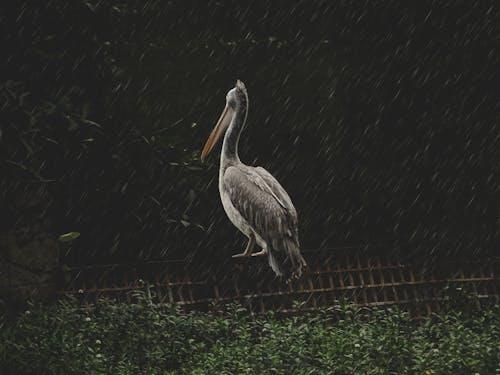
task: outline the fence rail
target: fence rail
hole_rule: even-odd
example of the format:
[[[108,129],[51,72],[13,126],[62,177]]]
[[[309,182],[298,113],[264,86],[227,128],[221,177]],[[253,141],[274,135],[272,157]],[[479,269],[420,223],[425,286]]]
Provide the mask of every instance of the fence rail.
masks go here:
[[[310,251],[305,253],[309,267],[302,277],[287,284],[275,278],[264,257],[241,258],[221,257],[208,261],[164,260],[130,264],[91,265],[76,267],[59,267],[53,270],[54,282],[41,285],[20,285],[10,288],[3,288],[3,292],[20,293],[43,289],[56,296],[68,294],[90,303],[103,296],[132,301],[132,291],[143,288],[146,282],[158,302],[175,304],[194,309],[208,309],[211,305],[230,302],[238,302],[256,312],[264,312],[271,309],[289,313],[300,305],[301,312],[334,305],[340,300],[347,300],[360,306],[384,306],[399,305],[416,314],[424,314],[438,310],[449,301],[451,295],[458,294],[463,298],[469,298],[479,309],[485,302],[498,300],[500,257],[477,258],[473,259],[442,258],[419,262],[401,259],[397,256],[381,256],[362,247],[331,250]]]
[[[362,306],[379,306],[400,305],[418,314],[439,310],[452,294],[474,296],[473,300],[479,309],[484,302],[498,299],[500,257],[470,260],[464,259],[436,259],[428,263],[403,262],[398,257],[382,256],[367,254],[361,249],[338,252],[326,251],[308,254],[308,270],[301,278],[286,284],[275,278],[265,258],[219,259],[206,263],[182,261],[159,261],[133,265],[119,264],[95,267],[79,267],[67,270],[63,274],[65,281],[58,290],[59,294],[72,294],[90,302],[102,296],[108,296],[131,301],[131,291],[141,288],[144,282],[148,282],[158,302],[176,304],[190,308],[207,309],[210,305],[235,301],[257,312],[263,312],[272,309],[288,312],[293,310],[297,302],[301,305],[301,310],[311,310],[333,305],[341,298]]]

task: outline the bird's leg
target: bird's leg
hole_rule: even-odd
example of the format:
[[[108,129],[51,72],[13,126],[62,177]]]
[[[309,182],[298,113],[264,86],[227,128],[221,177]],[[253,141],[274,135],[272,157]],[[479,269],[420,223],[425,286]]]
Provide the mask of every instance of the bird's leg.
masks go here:
[[[246,257],[251,256],[251,254],[255,246],[255,238],[253,234],[250,234],[249,240],[247,245],[243,253],[237,254],[232,256],[233,258],[242,257]]]
[[[258,256],[262,256],[267,254],[267,250],[266,249],[262,249],[261,251],[254,253],[251,254],[252,257]]]

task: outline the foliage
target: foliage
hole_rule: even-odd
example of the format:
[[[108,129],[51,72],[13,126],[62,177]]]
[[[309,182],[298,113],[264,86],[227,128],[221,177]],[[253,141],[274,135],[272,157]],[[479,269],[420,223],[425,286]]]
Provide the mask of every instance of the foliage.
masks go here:
[[[358,1],[321,3],[298,1],[292,11],[276,2],[244,4],[211,0],[201,1],[48,0],[43,2],[5,1],[0,5],[3,57],[0,62],[0,226],[33,233],[43,220],[42,229],[55,235],[79,231],[81,236],[63,248],[64,262],[74,264],[171,257],[204,256],[206,247],[231,252],[241,238],[228,223],[218,202],[207,199],[217,195],[217,169],[198,165],[197,154],[224,103],[224,95],[238,77],[246,81],[251,100],[248,129],[240,147],[242,161],[264,166],[274,174],[290,194],[298,210],[304,247],[368,243],[399,244],[403,254],[496,253],[498,240],[497,205],[498,146],[497,89],[498,55],[495,29],[497,13],[483,3],[464,13],[444,1],[418,10],[394,1],[386,6],[360,6]],[[215,228],[208,237],[201,229]],[[207,165],[216,164],[215,155]]]
[[[497,368],[500,358],[500,307],[496,305],[481,313],[467,314],[451,311],[426,317],[421,321],[415,321],[408,314],[396,309],[363,309],[347,305],[311,314],[282,317],[272,313],[262,316],[255,316],[235,305],[207,313],[197,312],[184,312],[173,306],[154,304],[148,294],[136,293],[136,302],[129,304],[101,300],[94,306],[81,307],[75,300],[67,299],[51,306],[32,305],[25,311],[14,317],[3,314],[0,321],[0,362],[4,373],[33,374],[77,374],[81,373],[96,374],[106,373],[121,374],[168,374],[172,373],[203,374],[227,373],[240,374],[350,374],[354,373],[373,374],[493,374]]]
[[[156,256],[165,249],[164,243],[171,239],[170,251],[175,248],[175,239],[201,230],[190,218],[186,209],[194,199],[197,161],[188,137],[194,130],[168,108],[173,101],[166,99],[159,104],[154,103],[160,83],[152,82],[151,71],[161,72],[138,61],[137,56],[152,51],[141,44],[142,32],[133,39],[126,38],[126,7],[120,0],[101,6],[85,1],[69,2],[53,0],[38,4],[3,4],[1,17],[6,58],[0,64],[3,73],[0,77],[0,106],[2,110],[2,122],[0,130],[0,173],[4,178],[0,180],[0,229],[21,231],[29,236],[45,230],[56,238],[67,232],[81,232],[80,238],[65,247],[70,255],[64,254],[68,263],[112,261],[118,252],[121,259]]]

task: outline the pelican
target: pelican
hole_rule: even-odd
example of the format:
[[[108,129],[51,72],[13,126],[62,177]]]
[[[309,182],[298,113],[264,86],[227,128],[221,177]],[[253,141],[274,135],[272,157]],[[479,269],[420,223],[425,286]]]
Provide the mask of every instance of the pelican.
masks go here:
[[[219,192],[224,209],[231,222],[248,238],[247,246],[243,252],[232,257],[245,257],[263,255],[267,255],[269,264],[277,276],[282,277],[287,281],[300,276],[306,263],[300,252],[298,233],[298,220],[296,211],[288,194],[275,178],[265,168],[248,166],[241,162],[238,155],[238,146],[240,135],[246,122],[249,102],[246,87],[239,79],[235,86],[226,94],[226,105],[218,121],[206,142],[201,153],[201,158],[203,162],[213,148],[219,138],[224,134],[224,138],[220,160],[219,177]],[[256,244],[262,250],[254,253]]]

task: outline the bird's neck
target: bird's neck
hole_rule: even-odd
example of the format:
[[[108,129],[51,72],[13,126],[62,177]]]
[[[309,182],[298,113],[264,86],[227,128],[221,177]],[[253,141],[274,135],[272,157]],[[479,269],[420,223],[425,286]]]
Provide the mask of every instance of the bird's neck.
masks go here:
[[[225,170],[229,166],[240,163],[240,160],[238,154],[238,146],[240,135],[246,121],[248,107],[246,100],[237,105],[231,122],[225,134],[222,148],[221,159],[221,165],[220,163],[221,170]]]

